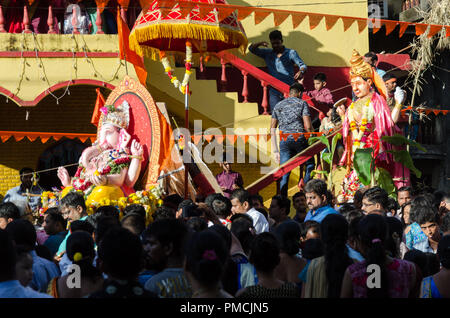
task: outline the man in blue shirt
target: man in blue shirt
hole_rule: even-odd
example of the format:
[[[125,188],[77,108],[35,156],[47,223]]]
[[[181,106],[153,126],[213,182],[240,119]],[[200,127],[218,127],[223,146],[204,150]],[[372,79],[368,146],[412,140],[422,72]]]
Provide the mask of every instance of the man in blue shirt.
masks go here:
[[[17,278],[16,271],[16,252],[12,238],[6,230],[0,229],[0,298],[51,298],[51,296],[46,294],[35,291],[28,287],[23,287]]]
[[[306,184],[305,189],[306,199],[308,208],[310,209],[307,214],[304,221],[312,220],[321,223],[326,216],[330,214],[340,214],[332,208],[328,202],[329,200],[328,195],[327,184],[323,180],[317,179],[312,179]]]
[[[283,44],[282,34],[279,30],[274,30],[268,35],[271,43],[272,49],[268,49],[268,43],[264,41],[256,43],[250,45],[249,50],[252,53],[264,59],[268,68],[270,75],[291,86],[295,81],[302,78],[307,69],[306,65],[295,50],[286,48]],[[282,93],[271,87],[269,90],[269,98],[270,110],[273,110],[276,104],[284,98]],[[299,67],[299,71],[294,74],[294,63]],[[266,48],[260,48],[260,46],[264,46]]]
[[[38,185],[33,185],[34,179],[34,170],[30,168],[23,168],[19,171],[21,184],[15,187],[8,190],[2,202],[11,202],[16,204],[19,208],[22,215],[26,213],[25,208],[28,204],[32,211],[38,210],[40,201],[40,196],[43,192],[42,188]]]
[[[20,245],[30,252],[33,259],[33,265],[32,269],[33,273],[33,277],[29,287],[39,292],[46,292],[49,282],[55,277],[60,276],[60,272],[56,264],[46,259],[39,257],[35,251],[36,243],[36,231],[33,225],[30,221],[22,219],[17,219],[7,224],[6,230],[16,245]]]

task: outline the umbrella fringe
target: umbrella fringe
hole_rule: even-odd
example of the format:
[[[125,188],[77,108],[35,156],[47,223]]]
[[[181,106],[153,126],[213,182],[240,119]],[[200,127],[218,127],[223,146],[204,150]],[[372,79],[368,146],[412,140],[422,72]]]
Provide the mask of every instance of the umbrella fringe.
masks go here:
[[[179,39],[215,40],[231,44],[234,47],[238,47],[243,55],[245,53],[248,43],[248,41],[242,33],[237,31],[224,29],[217,26],[210,26],[190,24],[156,24],[132,30],[129,39],[129,43],[130,49],[134,51],[141,56],[149,57],[154,60],[159,60],[159,50],[160,49],[138,44],[156,39],[166,38]]]

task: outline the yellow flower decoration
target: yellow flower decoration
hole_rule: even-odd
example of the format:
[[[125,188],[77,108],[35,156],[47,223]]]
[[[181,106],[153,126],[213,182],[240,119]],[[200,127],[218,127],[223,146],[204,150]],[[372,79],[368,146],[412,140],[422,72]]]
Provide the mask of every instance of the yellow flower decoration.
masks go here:
[[[78,252],[76,252],[73,257],[74,261],[77,262],[81,261],[83,258],[82,253]]]

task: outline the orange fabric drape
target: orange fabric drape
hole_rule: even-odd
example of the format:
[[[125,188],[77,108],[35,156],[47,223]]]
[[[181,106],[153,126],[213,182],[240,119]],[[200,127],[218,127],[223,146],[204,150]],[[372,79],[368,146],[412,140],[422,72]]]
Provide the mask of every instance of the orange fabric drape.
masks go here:
[[[104,97],[101,93],[99,88],[96,89],[97,95],[97,97],[94,109],[91,120],[91,123],[97,127],[101,116],[100,108],[104,106],[105,102],[105,98]]]
[[[100,10],[100,13],[102,13],[104,9],[107,5],[109,1],[110,0],[95,0],[95,2],[97,6]]]
[[[129,39],[130,31],[127,25],[123,20],[120,14],[120,10],[117,10],[117,19],[118,33],[119,43],[120,59],[126,60],[133,64],[137,75],[139,80],[142,85],[146,86],[147,72],[144,65],[143,60],[140,56],[138,56],[135,52],[130,50],[129,45]]]

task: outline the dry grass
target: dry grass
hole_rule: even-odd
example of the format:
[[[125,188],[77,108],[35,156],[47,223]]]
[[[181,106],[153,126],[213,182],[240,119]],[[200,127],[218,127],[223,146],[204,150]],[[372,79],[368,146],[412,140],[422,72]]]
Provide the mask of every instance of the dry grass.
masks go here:
[[[433,64],[434,58],[439,52],[450,48],[450,37],[446,37],[446,31],[444,27],[442,30],[431,38],[428,37],[428,31],[421,35],[415,38],[412,44],[412,54],[416,56],[417,63],[410,72],[409,76],[415,80],[416,84],[414,89],[420,94],[422,85],[426,84],[420,75],[428,69]],[[450,25],[450,0],[430,0],[430,9],[426,12],[416,8],[424,19],[420,23],[442,25]]]

